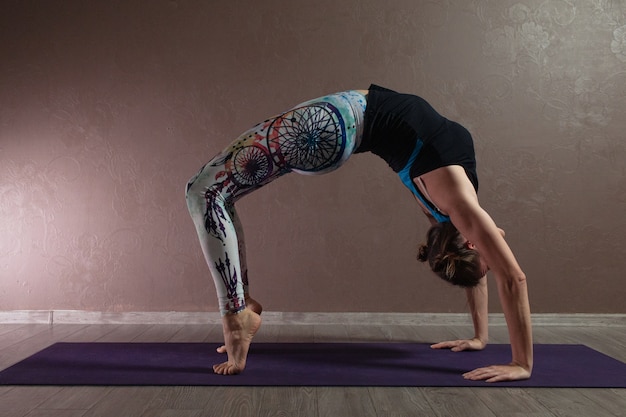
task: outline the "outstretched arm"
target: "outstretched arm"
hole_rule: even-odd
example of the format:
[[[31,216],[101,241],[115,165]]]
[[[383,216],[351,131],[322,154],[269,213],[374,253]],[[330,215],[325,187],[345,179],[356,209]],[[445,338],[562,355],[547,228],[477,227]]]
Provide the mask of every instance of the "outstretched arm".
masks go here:
[[[474,243],[494,274],[496,279],[499,296],[509,331],[512,354],[512,361],[507,365],[493,366],[475,370],[464,375],[468,379],[492,382],[511,380],[526,379],[530,377],[533,365],[533,351],[531,322],[526,277],[514,257],[510,249],[499,232],[495,224],[485,211],[476,204],[464,207],[458,212],[450,216],[460,232]]]
[[[499,296],[509,331],[512,353],[512,361],[508,364],[477,369],[464,375],[468,379],[492,382],[525,379],[529,378],[532,372],[533,358],[532,331],[526,277],[516,260],[511,250],[492,219],[480,206],[475,192],[462,167],[458,166],[451,166],[438,169],[422,176],[435,203],[448,214],[460,233],[475,245],[495,276]]]
[[[466,288],[466,294],[474,329],[474,337],[471,339],[462,339],[441,342],[430,346],[431,348],[438,349],[450,349],[456,352],[468,350],[482,350],[488,344],[488,289],[486,276],[483,276],[477,286],[473,288]]]

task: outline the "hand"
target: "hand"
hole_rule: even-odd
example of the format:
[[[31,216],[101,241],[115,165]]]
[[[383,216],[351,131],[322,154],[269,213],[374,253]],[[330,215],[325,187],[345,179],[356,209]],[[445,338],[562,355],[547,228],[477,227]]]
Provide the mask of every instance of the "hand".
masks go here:
[[[478,381],[483,380],[490,383],[496,382],[507,381],[521,380],[530,378],[531,374],[531,371],[521,366],[514,364],[507,365],[497,365],[476,369],[470,372],[463,374],[464,378],[469,380]]]
[[[486,343],[481,340],[477,338],[473,338],[473,339],[446,341],[431,345],[430,347],[434,349],[449,349],[454,352],[466,351],[467,350],[472,351],[485,349]]]

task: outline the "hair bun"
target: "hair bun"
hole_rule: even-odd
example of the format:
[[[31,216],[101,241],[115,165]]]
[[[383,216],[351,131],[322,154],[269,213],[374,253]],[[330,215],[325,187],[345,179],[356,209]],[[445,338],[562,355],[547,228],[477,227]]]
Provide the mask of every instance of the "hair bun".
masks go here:
[[[422,262],[426,262],[428,260],[428,256],[430,251],[429,247],[426,245],[420,245],[418,249],[418,252],[417,259]]]

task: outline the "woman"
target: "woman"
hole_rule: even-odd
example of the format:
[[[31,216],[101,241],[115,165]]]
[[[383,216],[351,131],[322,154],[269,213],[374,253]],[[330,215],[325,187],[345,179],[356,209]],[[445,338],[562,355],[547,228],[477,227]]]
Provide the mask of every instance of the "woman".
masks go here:
[[[243,231],[234,207],[235,200],[290,171],[306,174],[320,174],[336,169],[354,153],[370,151],[383,158],[411,191],[433,225],[428,234],[427,244],[420,247],[419,260],[428,262],[435,273],[450,283],[466,287],[476,335],[473,339],[437,343],[432,348],[450,348],[456,351],[483,349],[487,341],[487,290],[485,274],[489,269],[495,274],[500,298],[509,329],[513,360],[508,364],[480,368],[464,374],[464,378],[492,382],[530,378],[533,360],[530,312],[525,276],[504,238],[504,234],[479,204],[476,192],[478,185],[472,137],[462,126],[441,116],[422,98],[372,85],[368,90],[358,90],[330,95],[303,103],[291,110],[261,123],[242,135],[204,167],[187,185],[187,203],[216,286],[222,317],[227,361],[214,366],[214,372],[221,374],[238,374],[244,369],[250,344],[261,323],[261,305],[249,296]]]

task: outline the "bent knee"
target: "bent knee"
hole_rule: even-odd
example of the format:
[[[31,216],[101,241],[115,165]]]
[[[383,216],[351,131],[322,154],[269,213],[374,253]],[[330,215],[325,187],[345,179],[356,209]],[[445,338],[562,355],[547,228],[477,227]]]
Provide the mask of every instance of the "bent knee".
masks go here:
[[[194,198],[205,198],[204,195],[214,184],[216,182],[213,180],[214,176],[210,174],[207,170],[207,165],[205,165],[198,173],[189,179],[186,185],[185,190],[185,194],[187,199]]]
[[[189,211],[193,214],[194,211],[204,211],[209,199],[212,199],[212,193],[207,192],[210,188],[211,184],[206,180],[205,176],[200,173],[190,179],[185,186],[185,197]]]
[[[207,207],[223,207],[227,206],[230,199],[225,190],[214,181],[211,181],[207,175],[198,175],[189,180],[186,186],[185,196],[188,208],[190,212],[199,211],[203,213],[206,211]]]
[[[196,199],[200,197],[201,193],[198,186],[198,175],[197,175],[193,177],[186,183],[185,190],[185,197],[188,203],[195,198]]]
[[[193,189],[195,184],[198,177],[198,175],[195,175],[195,176],[189,179],[185,186],[185,196],[188,200],[191,195],[193,195],[194,191]]]

